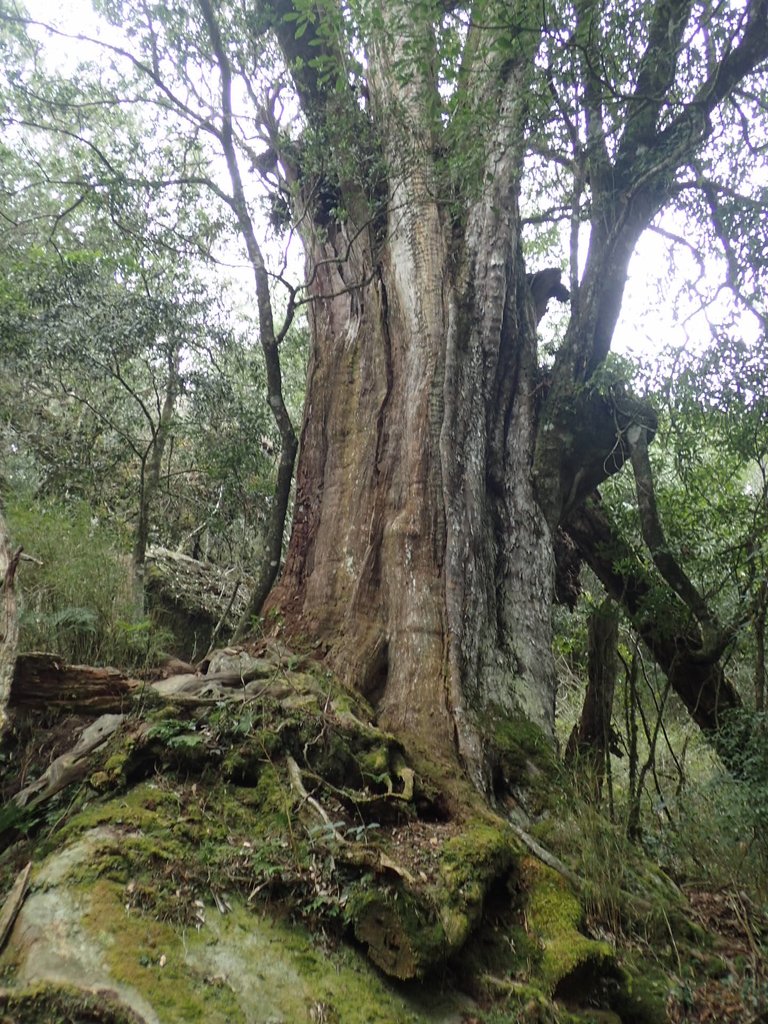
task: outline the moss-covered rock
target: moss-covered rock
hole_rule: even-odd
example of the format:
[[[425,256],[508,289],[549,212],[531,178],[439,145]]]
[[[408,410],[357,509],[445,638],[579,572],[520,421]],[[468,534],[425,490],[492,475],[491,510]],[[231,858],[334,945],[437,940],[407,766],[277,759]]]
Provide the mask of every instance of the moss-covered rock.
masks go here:
[[[363,700],[340,689],[323,669],[304,660],[295,667],[258,665],[259,679],[208,700],[170,693],[157,702],[139,700],[120,731],[92,759],[87,785],[64,792],[59,806],[51,805],[55,829],[30,830],[36,864],[33,886],[0,964],[9,986],[8,1005],[58,1006],[71,996],[50,986],[78,986],[116,994],[95,1005],[93,1021],[203,1021],[282,1021],[395,1022],[457,1021],[461,998],[437,994],[454,981],[474,997],[493,1005],[497,1020],[571,1022],[580,1018],[555,1003],[561,995],[580,1006],[587,994],[601,1001],[602,1011],[655,1024],[638,970],[618,971],[612,949],[581,932],[584,901],[561,876],[531,857],[506,821],[488,808],[452,766],[436,764],[377,727]],[[559,778],[552,747],[533,725],[499,718],[488,725],[497,763],[499,807],[522,796],[528,808],[548,805]],[[418,979],[430,1009],[385,982],[367,963],[362,950],[379,971],[403,984]],[[18,851],[9,850],[4,862],[9,877]],[[318,955],[307,927],[326,945]]]
[[[615,959],[612,948],[605,942],[590,939],[580,931],[583,913],[579,900],[567,881],[549,867],[529,857],[523,860],[522,875],[526,901],[525,911],[530,933],[540,945],[541,957],[536,970],[536,976],[543,989],[551,994],[564,989],[575,977],[591,972],[597,976],[613,966]]]
[[[500,821],[495,824],[482,820],[472,820],[463,827],[461,833],[444,844],[440,859],[440,873],[443,890],[440,902],[442,923],[453,949],[460,949],[480,920],[486,896],[496,882],[507,879],[516,871],[517,859],[521,850],[509,829]]]
[[[0,958],[0,968],[15,984],[0,994],[0,1005],[17,1021],[46,1024],[54,1020],[111,1024],[236,1024],[273,1021],[286,1024],[313,1019],[358,1024],[424,1024],[457,1020],[465,1000],[433,992],[433,1007],[422,1007],[418,1000],[392,989],[350,949],[338,944],[318,946],[317,938],[296,924],[282,923],[233,900],[222,914],[209,897],[205,902],[203,916],[196,928],[181,928],[136,908],[125,909],[123,884],[103,878],[94,883],[76,878],[76,868],[94,857],[93,842],[84,836],[72,845],[63,865],[60,854],[52,854],[38,872],[34,890],[22,910],[10,949]]]
[[[64,983],[41,983],[29,986],[21,990],[0,990],[0,1011],[6,1021],[17,1021],[26,1024],[51,1024],[54,1020],[58,1024],[144,1024],[145,1019],[120,1002],[116,994],[108,989],[93,991]]]

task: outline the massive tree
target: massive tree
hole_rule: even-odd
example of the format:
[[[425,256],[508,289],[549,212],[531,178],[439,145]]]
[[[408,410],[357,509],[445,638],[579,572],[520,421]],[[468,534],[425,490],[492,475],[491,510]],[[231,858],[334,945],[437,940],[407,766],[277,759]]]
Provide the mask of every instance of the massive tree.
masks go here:
[[[384,724],[460,754],[483,786],[494,774],[485,738],[496,716],[523,715],[550,731],[556,687],[550,643],[555,534],[599,483],[631,456],[628,436],[653,433],[654,415],[620,389],[598,386],[622,304],[629,260],[640,236],[671,200],[713,175],[718,161],[709,154],[707,175],[700,164],[728,123],[727,103],[738,91],[743,112],[768,51],[765,2],[722,8],[666,1],[628,6],[589,2],[571,5],[388,3],[338,9],[337,5],[264,4],[260,15],[280,46],[305,118],[303,132],[292,146],[274,139],[307,255],[312,347],[292,534],[283,576],[272,598],[289,628],[325,639],[335,668],[373,701]],[[544,373],[537,356],[537,324],[549,297],[566,297],[558,276],[525,263],[521,203],[550,160],[568,177],[559,195],[570,214],[570,320],[552,366]],[[589,224],[588,252],[579,266],[579,225]]]
[[[321,643],[334,670],[375,705],[380,721],[448,759],[459,757],[483,790],[501,783],[491,741],[497,721],[521,716],[552,732],[556,681],[550,642],[557,536],[569,524],[611,591],[643,624],[651,650],[674,667],[691,709],[706,707],[705,728],[717,729],[719,709],[738,700],[717,665],[729,635],[715,629],[710,611],[667,552],[645,471],[656,415],[603,370],[620,314],[631,256],[640,237],[666,209],[703,209],[724,252],[730,287],[749,285],[748,308],[760,306],[760,282],[743,274],[726,226],[756,207],[747,170],[764,132],[768,1],[717,5],[680,0],[546,2],[387,0],[338,4],[328,0],[258,0],[246,8],[200,0],[184,6],[103,5],[138,41],[134,51],[107,45],[116,58],[128,59],[141,85],[136,97],[180,118],[192,135],[174,182],[206,186],[232,210],[253,271],[270,397],[282,440],[279,512],[285,510],[296,441],[281,392],[279,345],[299,303],[306,303],[312,339],[291,536],[281,578],[268,601],[287,633]],[[670,595],[672,634],[647,621],[645,580],[633,580],[629,554],[617,572],[605,518],[581,508],[600,483],[632,459],[647,542]],[[245,166],[268,188],[271,223],[298,232],[306,257],[304,284],[290,289],[284,326],[275,327],[269,282]],[[552,298],[571,304],[568,323],[551,365],[541,363],[537,327]],[[526,252],[525,229],[538,223],[561,248],[558,267],[539,266]],[[225,157],[227,188],[184,162],[205,138]],[[279,531],[269,557],[277,568]],[[713,671],[701,671],[703,650]]]

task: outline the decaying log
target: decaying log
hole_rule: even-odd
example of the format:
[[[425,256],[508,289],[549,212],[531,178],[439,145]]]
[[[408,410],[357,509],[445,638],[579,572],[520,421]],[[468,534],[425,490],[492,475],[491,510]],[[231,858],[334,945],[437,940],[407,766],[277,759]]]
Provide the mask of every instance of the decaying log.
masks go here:
[[[189,671],[151,682],[132,678],[115,668],[69,665],[55,655],[39,652],[20,654],[16,659],[8,703],[9,709],[21,711],[28,709],[62,711],[72,714],[96,716],[109,713],[122,713],[128,710],[131,700],[146,689],[167,700],[176,696],[245,699],[264,696],[279,697],[286,686],[285,680],[278,677],[285,660],[278,654],[255,658],[235,648],[226,648],[211,655],[196,671],[190,666],[185,666]]]
[[[47,653],[30,653],[17,656],[8,705],[14,708],[63,709],[76,714],[92,714],[119,713],[125,710],[131,696],[144,685],[142,681],[130,678],[115,668],[68,665],[60,658]]]
[[[90,763],[87,756],[102,746],[124,721],[125,716],[120,714],[104,714],[83,730],[75,746],[54,760],[40,778],[21,790],[14,798],[14,803],[20,807],[34,807],[58,793],[72,782],[80,780],[87,775]]]

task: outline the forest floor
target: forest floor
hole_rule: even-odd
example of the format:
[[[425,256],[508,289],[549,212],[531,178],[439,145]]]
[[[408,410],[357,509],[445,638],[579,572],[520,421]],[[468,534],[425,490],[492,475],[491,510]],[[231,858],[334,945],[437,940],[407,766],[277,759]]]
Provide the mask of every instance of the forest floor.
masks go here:
[[[768,917],[744,893],[708,890],[704,888],[691,888],[686,890],[693,920],[702,927],[710,938],[713,952],[723,961],[723,976],[706,978],[691,984],[680,979],[679,990],[671,995],[668,1006],[670,1021],[674,1024],[761,1024],[768,1021],[768,963],[760,943],[760,935],[768,935]]]
[[[175,675],[145,683],[80,667],[82,714],[74,714],[77,671],[40,655],[30,663],[25,694],[34,707],[17,717],[16,749],[0,760],[0,783],[7,808],[26,790],[24,811],[39,800],[36,814],[6,823],[0,869],[4,890],[28,861],[53,856],[57,836],[75,847],[92,832],[93,854],[71,883],[78,900],[106,890],[148,928],[164,928],[163,941],[170,944],[169,919],[200,932],[199,916],[213,932],[216,913],[241,886],[244,907],[258,894],[264,908],[287,907],[318,936],[356,936],[356,959],[346,978],[362,978],[359,951],[364,944],[375,966],[393,978],[393,988],[381,992],[381,1022],[456,1020],[500,1024],[565,1020],[686,1024],[768,1024],[768,914],[745,892],[692,883],[681,890],[638,851],[619,892],[637,900],[623,925],[611,931],[588,911],[583,917],[565,879],[521,848],[502,820],[476,808],[463,816],[446,812],[444,794],[423,767],[410,768],[400,743],[371,724],[360,702],[336,688],[321,666],[264,644],[248,655],[226,648],[199,669],[175,664]],[[401,981],[415,987],[438,972],[459,999],[442,1015],[394,1003]],[[190,1000],[199,996],[184,974],[175,975],[167,993],[141,989],[153,957],[142,951],[133,974],[121,960],[112,966],[126,987],[175,1006],[169,1021],[198,1019],[174,1003],[177,990],[190,983]],[[610,984],[625,970],[653,994],[644,1008],[598,1001],[600,976]],[[73,759],[73,742],[97,715],[121,720],[113,734]],[[328,990],[316,1005],[350,1005],[327,1019],[346,1024],[358,1021],[359,998]],[[37,978],[34,958],[18,940],[16,952],[5,950],[6,967]],[[569,873],[582,876],[573,811],[563,827],[573,858]],[[324,963],[312,963],[304,985],[325,992]],[[656,885],[655,938],[641,925]],[[584,955],[556,974],[552,965],[573,956],[574,944],[583,943]],[[33,880],[33,901],[45,898],[45,886]],[[128,933],[115,932],[114,942],[131,950]],[[636,867],[641,891],[624,887]],[[522,773],[532,753],[516,751]],[[569,1002],[570,976],[581,986]],[[272,933],[264,942],[273,950],[280,944]],[[147,906],[131,905],[138,892]]]

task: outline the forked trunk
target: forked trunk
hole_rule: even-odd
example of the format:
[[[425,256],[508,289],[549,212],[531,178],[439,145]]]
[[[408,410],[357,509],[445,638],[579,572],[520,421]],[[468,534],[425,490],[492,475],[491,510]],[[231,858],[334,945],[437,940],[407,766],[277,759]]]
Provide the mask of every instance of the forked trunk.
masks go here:
[[[735,48],[694,91],[695,101],[666,107],[686,37],[687,9],[656,4],[622,103],[634,103],[623,127],[603,72],[605,39],[595,7],[578,2],[572,12],[575,47],[563,65],[574,76],[576,111],[555,81],[560,58],[533,6],[516,0],[472,6],[472,16],[450,20],[457,6],[395,0],[369,5],[324,5],[310,16],[288,0],[272,0],[267,8],[305,119],[300,139],[269,135],[307,254],[312,346],[292,534],[284,574],[269,602],[282,610],[287,630],[326,642],[333,667],[374,702],[383,723],[447,756],[459,754],[486,791],[499,782],[494,763],[495,722],[518,714],[552,731],[554,686],[550,616],[553,582],[553,532],[578,514],[586,498],[630,456],[630,434],[650,439],[657,421],[647,404],[591,378],[607,356],[621,307],[631,254],[640,235],[679,188],[675,169],[687,167],[712,130],[711,113],[766,56],[765,2],[750,4]],[[546,381],[537,371],[536,330],[542,297],[527,285],[521,253],[519,185],[527,145],[535,161],[549,159],[555,122],[564,134],[552,151],[558,167],[573,159],[570,322]],[[697,671],[675,681],[695,711],[717,725],[720,687]],[[587,209],[591,219],[590,242],[579,281],[578,225]],[[445,58],[457,46],[462,59]]]

